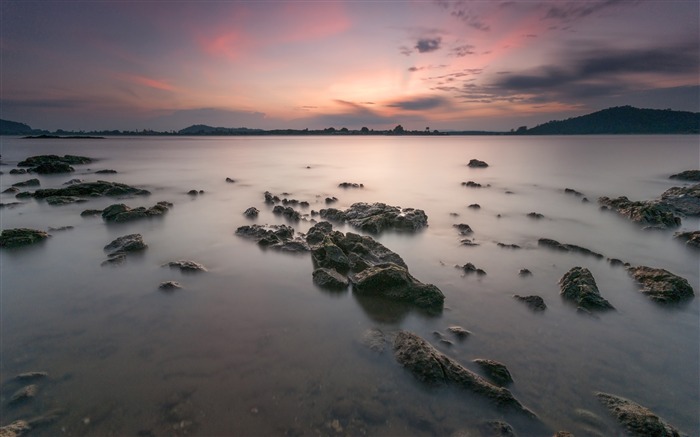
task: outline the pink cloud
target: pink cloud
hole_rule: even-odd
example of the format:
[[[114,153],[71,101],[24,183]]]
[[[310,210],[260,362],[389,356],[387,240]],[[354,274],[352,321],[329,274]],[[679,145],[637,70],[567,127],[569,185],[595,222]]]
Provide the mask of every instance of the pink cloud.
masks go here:
[[[176,87],[163,80],[156,79],[144,76],[131,74],[121,73],[115,73],[115,76],[119,79],[126,82],[151,88],[166,91],[177,91]]]

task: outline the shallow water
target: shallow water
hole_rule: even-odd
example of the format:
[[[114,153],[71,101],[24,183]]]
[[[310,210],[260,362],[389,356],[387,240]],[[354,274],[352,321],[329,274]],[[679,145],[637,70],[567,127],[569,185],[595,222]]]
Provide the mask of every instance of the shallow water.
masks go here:
[[[698,435],[700,322],[698,298],[680,307],[660,307],[641,294],[625,270],[593,257],[551,251],[536,245],[541,236],[579,245],[632,264],[665,268],[689,280],[696,292],[700,291],[699,254],[673,238],[673,231],[648,231],[596,205],[597,197],[625,195],[634,200],[652,199],[681,182],[669,180],[668,175],[700,166],[698,136],[587,136],[583,137],[387,137],[111,138],[103,140],[28,140],[0,137],[3,164],[0,191],[31,176],[7,174],[20,159],[39,154],[79,154],[98,159],[68,175],[37,176],[43,188],[59,186],[71,178],[122,182],[150,190],[153,195],[122,200],[130,206],[150,206],[163,199],[175,205],[163,218],[107,226],[100,218],[81,218],[82,209],[102,208],[117,201],[101,197],[85,203],[55,207],[30,199],[18,207],[0,209],[1,228],[74,226],[33,247],[0,251],[2,424],[62,407],[66,412],[59,420],[32,431],[31,435],[407,435],[448,435],[464,429],[476,433],[483,420],[504,419],[513,425],[518,435],[550,435],[564,429],[578,436],[619,435],[622,431],[593,395],[597,390],[627,397],[647,407],[689,435]],[[325,196],[337,196],[340,210],[356,202],[378,202],[424,209],[430,226],[417,234],[385,233],[375,238],[403,257],[415,278],[438,286],[446,296],[444,313],[432,317],[406,307],[356,297],[351,291],[330,293],[313,286],[311,257],[261,250],[252,242],[233,235],[237,227],[252,223],[241,214],[250,205],[262,210],[256,224],[288,223],[263,203],[263,191],[311,202],[310,210],[323,208]],[[471,360],[485,357],[506,363],[515,381],[508,389],[541,419],[541,424],[504,414],[477,397],[450,388],[425,388],[395,362],[389,353],[374,355],[359,343],[368,328],[413,331],[468,368],[479,371]],[[590,268],[602,293],[618,310],[590,317],[560,299],[557,280],[574,265]],[[128,257],[124,265],[102,267],[105,245],[117,237],[140,232],[149,247],[142,255]],[[17,372],[48,370],[36,399],[14,408],[6,405],[17,385],[9,381]],[[438,343],[432,333],[457,324],[473,332],[469,338],[450,347]],[[207,266],[208,272],[190,276],[160,266],[175,259],[191,259]],[[511,295],[539,294],[549,307],[535,314]],[[454,223],[469,223],[478,246],[462,247]],[[487,271],[487,276],[465,276],[453,266],[470,262]],[[158,290],[159,282],[176,279],[184,288],[169,294]],[[489,162],[489,168],[475,170],[465,165],[473,157]],[[698,219],[684,219],[681,230],[698,230]],[[363,183],[364,189],[338,189],[344,181]],[[592,202],[564,193],[566,187],[582,192]],[[475,189],[459,185],[468,180],[491,186]],[[117,169],[117,175],[95,175],[95,169]],[[520,250],[498,248],[497,242],[522,245]],[[312,224],[304,220],[293,227],[304,233]],[[529,268],[534,276],[519,277],[519,268]],[[186,195],[191,188],[206,191],[198,197]],[[538,221],[525,216],[531,211],[545,215]],[[1,194],[2,203],[16,201],[11,195]],[[580,409],[598,416],[590,420]]]

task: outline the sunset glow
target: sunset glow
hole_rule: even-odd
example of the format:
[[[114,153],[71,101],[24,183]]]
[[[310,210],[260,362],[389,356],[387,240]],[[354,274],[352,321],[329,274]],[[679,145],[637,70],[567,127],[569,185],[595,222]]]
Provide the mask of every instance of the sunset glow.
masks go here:
[[[371,2],[290,0],[255,2],[38,2],[2,2],[1,54],[2,58],[2,118],[19,121],[44,129],[180,129],[198,121],[185,116],[208,110],[210,125],[259,128],[387,128],[399,122],[410,128],[507,130],[620,105],[698,111],[699,3],[692,1],[500,2],[430,1]]]

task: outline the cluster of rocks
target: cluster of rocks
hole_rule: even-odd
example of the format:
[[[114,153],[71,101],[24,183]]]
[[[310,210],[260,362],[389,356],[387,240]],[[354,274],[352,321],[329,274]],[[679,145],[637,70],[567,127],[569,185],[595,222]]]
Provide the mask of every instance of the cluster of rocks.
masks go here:
[[[124,204],[113,204],[102,210],[92,209],[85,210],[81,214],[82,216],[101,215],[105,221],[119,223],[145,218],[149,218],[161,216],[166,213],[173,204],[165,201],[160,201],[150,208],[142,207],[132,208]]]
[[[685,232],[678,232],[674,234],[674,237],[682,241],[685,241],[686,245],[696,248],[700,248],[700,231],[689,231]]]
[[[106,196],[110,197],[125,196],[150,195],[149,191],[124,184],[104,181],[99,181],[95,182],[84,182],[72,184],[63,188],[47,189],[38,189],[33,193],[20,193],[15,196],[19,198],[28,197],[33,197],[39,199],[44,199],[50,203],[52,199],[75,199],[72,201],[79,201],[86,197],[95,197]]]
[[[273,194],[268,191],[264,192],[264,197],[265,203],[270,204],[282,203],[284,205],[298,205],[301,207],[309,207],[310,205],[308,201],[300,201],[296,199],[281,198],[278,196]],[[289,195],[289,193],[282,193],[282,195]]]
[[[327,220],[338,222],[346,222],[352,226],[370,233],[379,233],[386,230],[393,230],[414,232],[428,225],[428,218],[423,210],[411,208],[402,208],[398,206],[393,206],[382,203],[375,203],[371,204],[360,202],[354,204],[349,208],[344,211],[333,208],[321,209],[319,213],[321,217]]]
[[[171,261],[163,265],[171,268],[178,269],[184,273],[189,273],[206,272],[207,268],[203,265],[194,261],[188,260],[179,260],[175,261]]]
[[[311,249],[305,239],[300,236],[295,236],[295,231],[291,226],[285,225],[259,225],[255,224],[238,227],[236,231],[236,235],[255,240],[260,247],[290,252],[307,252]]]
[[[700,182],[700,170],[687,170],[676,174],[671,175],[669,178],[672,179],[676,179],[690,181],[696,181]]]
[[[462,182],[461,185],[465,187],[472,188],[481,188],[482,186],[482,184],[472,181],[468,181],[466,182]],[[491,186],[487,184],[486,187],[487,187]]]
[[[67,155],[62,156],[54,155],[40,155],[27,158],[16,165],[19,167],[29,167],[27,171],[42,174],[65,173],[74,171],[72,165],[87,164],[92,162],[91,158],[81,156]]]
[[[4,229],[0,235],[0,247],[13,248],[36,243],[44,240],[51,235],[46,232],[28,228],[16,228],[12,229]]]
[[[19,374],[10,380],[4,382],[2,386],[22,385],[9,398],[7,405],[11,407],[19,407],[30,402],[36,398],[39,393],[40,387],[40,382],[48,378],[48,372],[42,371],[33,371]],[[19,437],[24,435],[36,428],[53,422],[57,420],[67,412],[63,409],[57,408],[49,411],[43,414],[29,418],[16,420],[4,426],[0,427],[0,436],[5,437]],[[40,408],[40,405],[35,405],[34,408]]]
[[[487,274],[486,273],[483,269],[479,268],[476,267],[473,263],[469,262],[461,266],[457,265],[454,267],[461,269],[464,273],[468,275],[471,274],[475,274],[479,276],[483,276]]]
[[[277,205],[272,209],[273,214],[281,215],[288,219],[293,221],[297,221],[301,220],[301,215],[299,212],[288,206]]]

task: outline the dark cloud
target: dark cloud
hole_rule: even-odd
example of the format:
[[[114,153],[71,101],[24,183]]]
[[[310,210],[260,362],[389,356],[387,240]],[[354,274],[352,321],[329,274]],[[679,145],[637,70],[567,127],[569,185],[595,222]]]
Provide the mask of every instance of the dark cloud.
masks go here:
[[[473,54],[475,53],[474,48],[475,50],[475,46],[469,44],[465,44],[453,48],[451,51],[452,54],[457,57],[462,57]]]
[[[388,104],[387,106],[412,111],[416,111],[433,109],[448,106],[449,102],[446,98],[439,96],[427,96],[425,97],[419,97],[407,100],[396,101]]]
[[[409,47],[405,46],[401,46],[400,48],[399,46],[399,51],[402,55],[409,56],[411,55],[413,51]]]
[[[415,46],[419,53],[427,53],[435,51],[440,49],[442,40],[439,36],[435,38],[422,38],[418,40]]]
[[[452,10],[450,14],[464,22],[468,26],[481,31],[489,31],[490,27],[481,17],[472,11],[467,8],[463,7],[457,7]]]
[[[567,22],[576,20],[593,14],[601,10],[620,5],[630,5],[637,2],[626,0],[606,0],[604,1],[594,1],[566,2],[552,3],[548,8],[544,18],[558,20]]]

